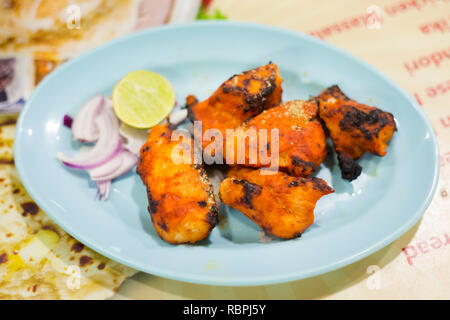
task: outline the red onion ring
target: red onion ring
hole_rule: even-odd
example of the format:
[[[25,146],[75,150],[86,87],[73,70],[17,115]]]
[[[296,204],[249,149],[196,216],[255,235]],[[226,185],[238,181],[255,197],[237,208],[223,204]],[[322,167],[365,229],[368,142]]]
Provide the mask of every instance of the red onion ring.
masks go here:
[[[107,176],[113,173],[118,170],[122,163],[123,162],[122,151],[119,153],[114,157],[110,160],[106,162],[102,165],[92,169],[88,170],[90,176],[92,181],[99,180],[98,177]]]
[[[58,154],[57,157],[66,165],[72,168],[79,169],[91,169],[102,165],[117,155],[122,149],[122,144],[119,132],[119,122],[114,113],[113,109],[108,108],[104,108],[98,116],[96,120],[96,124],[99,130],[99,137],[94,147],[88,152],[82,155],[68,156],[62,154]]]
[[[103,197],[105,201],[106,200],[107,200],[109,196],[111,185],[111,180],[106,181],[98,182],[97,183],[97,193],[99,197],[100,201]]]
[[[133,128],[126,125],[122,123],[119,130],[120,134],[123,139],[123,147],[127,150],[137,155],[139,155],[142,145],[144,145],[148,137],[148,131],[146,130]]]
[[[99,136],[99,129],[96,124],[96,119],[103,109],[105,105],[105,100],[102,95],[98,95],[91,99],[85,104],[77,115],[73,120],[72,127],[72,133],[75,139],[82,141],[93,142],[97,140]]]
[[[85,153],[80,152],[74,156],[70,156],[59,154],[57,156],[65,165],[72,168],[88,170],[91,180],[97,183],[97,194],[100,199],[108,199],[111,188],[112,180],[123,175],[135,166],[138,160],[137,155],[124,149],[128,148],[136,152],[145,141],[147,133],[143,132],[130,130],[126,134],[121,132],[119,127],[120,123],[114,113],[112,101],[108,98],[106,98],[101,95],[98,95],[86,103],[73,121],[72,126],[72,131],[74,138],[83,142],[95,142],[95,144],[90,150]],[[69,126],[69,116],[64,116],[64,124]],[[122,134],[124,141],[122,143]]]
[[[120,165],[117,169],[113,170],[109,173],[101,176],[100,175],[94,176],[90,176],[93,181],[99,182],[103,181],[112,180],[116,178],[121,176],[130,170],[136,165],[138,160],[137,156],[130,152],[124,150],[117,156],[122,158],[122,161]]]

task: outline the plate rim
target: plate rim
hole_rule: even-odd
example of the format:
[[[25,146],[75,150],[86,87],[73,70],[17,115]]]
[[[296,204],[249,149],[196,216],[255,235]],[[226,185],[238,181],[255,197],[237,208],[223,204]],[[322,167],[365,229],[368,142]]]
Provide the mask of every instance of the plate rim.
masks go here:
[[[435,133],[428,118],[423,110],[413,98],[405,90],[383,73],[367,62],[356,56],[332,44],[306,34],[278,27],[246,22],[218,21],[196,21],[188,23],[158,26],[130,34],[107,42],[69,60],[43,79],[33,91],[19,115],[14,142],[14,160],[21,182],[33,200],[42,208],[43,212],[47,215],[67,233],[93,250],[110,259],[139,271],[170,279],[199,284],[227,286],[250,286],[283,283],[308,278],[333,271],[358,261],[374,253],[392,243],[415,225],[426,211],[434,197],[438,184],[440,168],[439,163],[439,147]],[[29,178],[25,173],[25,164],[19,155],[21,151],[20,143],[23,130],[23,122],[35,98],[46,84],[55,77],[80,60],[87,58],[108,47],[136,38],[166,30],[196,27],[206,27],[211,25],[225,27],[251,28],[287,34],[314,43],[327,49],[345,56],[380,77],[399,92],[410,104],[413,109],[420,115],[430,135],[434,148],[434,166],[432,184],[420,206],[411,217],[393,232],[356,254],[321,266],[310,270],[287,273],[279,275],[266,275],[244,280],[240,278],[204,274],[200,275],[188,274],[164,270],[150,266],[145,269],[132,262],[126,261],[112,251],[104,250],[101,245],[97,245],[85,237],[76,235],[69,226],[62,223],[40,199],[39,191],[35,190]]]

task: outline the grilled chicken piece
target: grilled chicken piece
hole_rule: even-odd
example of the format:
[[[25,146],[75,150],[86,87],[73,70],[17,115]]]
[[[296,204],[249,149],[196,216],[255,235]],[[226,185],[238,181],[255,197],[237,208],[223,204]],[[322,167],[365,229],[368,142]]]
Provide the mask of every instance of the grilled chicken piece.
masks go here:
[[[318,118],[318,109],[315,101],[308,101],[294,100],[283,103],[260,114],[248,120],[227,138],[227,164],[231,163],[254,167],[276,166],[276,162],[267,164],[268,160],[263,156],[267,154],[271,161],[278,162],[279,169],[295,176],[307,177],[317,169],[327,154],[326,147],[326,135]],[[271,129],[278,129],[278,150],[275,145],[276,141],[272,141],[271,134]],[[267,129],[267,144],[261,137],[262,129]],[[257,139],[246,138],[251,136],[252,128]],[[245,162],[238,158],[245,152]],[[246,149],[239,149],[239,142]],[[234,148],[234,153],[230,153]],[[279,156],[275,156],[278,151]],[[257,161],[251,160],[257,158]]]
[[[203,169],[198,165],[193,164],[193,140],[189,135],[182,140],[171,141],[172,130],[165,124],[153,127],[147,141],[141,148],[137,171],[147,188],[148,200],[148,208],[154,226],[161,239],[173,244],[188,243],[194,243],[206,238],[217,223],[217,210],[212,187]]]
[[[261,227],[265,232],[284,239],[298,238],[314,221],[314,210],[316,203],[321,197],[335,191],[323,180],[318,178],[292,177],[282,172],[271,175],[262,175],[260,170],[240,167],[232,167],[228,174],[228,178],[221,183],[220,190],[220,197],[222,202],[240,211]]]
[[[269,64],[235,75],[226,81],[206,100],[196,104],[193,99],[188,105],[189,116],[192,121],[202,121],[203,132],[209,129],[217,129],[221,132],[223,137],[226,138],[226,129],[235,129],[247,119],[260,113],[264,110],[272,107],[280,103],[282,91],[281,85],[282,81],[276,64],[270,62]],[[203,141],[204,148],[210,143],[207,141]]]
[[[316,99],[319,106],[319,114],[330,134],[331,139],[338,156],[339,163],[342,173],[342,177],[350,181],[357,178],[360,174],[362,169],[354,160],[359,159],[367,151],[379,156],[386,155],[387,144],[391,139],[396,129],[396,125],[392,114],[373,107],[367,106],[349,98],[335,85],[323,91]]]

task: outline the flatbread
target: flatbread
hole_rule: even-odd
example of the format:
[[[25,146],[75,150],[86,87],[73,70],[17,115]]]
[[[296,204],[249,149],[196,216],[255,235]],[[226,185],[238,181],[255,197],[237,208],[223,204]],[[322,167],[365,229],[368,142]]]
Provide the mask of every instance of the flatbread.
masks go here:
[[[5,116],[2,118],[0,118],[0,163],[13,163],[13,145],[14,141],[15,127],[14,118],[9,118]],[[5,125],[1,125],[2,121],[4,121]]]
[[[21,51],[29,52],[40,51],[57,53],[61,60],[73,57],[108,40],[124,35],[134,30],[136,24],[139,0],[34,0],[11,1],[7,0],[4,5],[0,5],[0,50],[16,52]]]
[[[12,161],[12,146],[15,124],[9,124],[1,127],[0,141],[5,147],[0,152],[3,159],[0,163],[0,299],[104,299],[112,296],[124,280],[137,272],[108,259],[87,248],[70,236],[54,223],[32,200],[21,183],[18,176],[15,166],[6,160]]]

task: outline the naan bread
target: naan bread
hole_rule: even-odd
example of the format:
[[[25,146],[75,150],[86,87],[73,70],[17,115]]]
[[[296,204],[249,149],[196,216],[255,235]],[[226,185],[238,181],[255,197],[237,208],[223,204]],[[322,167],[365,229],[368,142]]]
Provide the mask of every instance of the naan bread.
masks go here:
[[[133,275],[136,271],[112,261],[94,252],[71,237],[55,224],[32,200],[21,183],[14,165],[6,162],[12,162],[12,144],[15,124],[1,125],[0,144],[4,146],[1,150],[0,173],[0,299],[104,299],[112,296],[124,280]]]
[[[5,125],[1,125],[1,117],[0,120],[0,163],[13,163],[13,144],[14,142],[15,124],[11,122],[14,121],[12,118],[8,118],[4,117],[4,121]]]
[[[136,24],[139,1],[135,0],[26,0],[17,1],[6,0],[0,6],[0,48],[9,51],[35,51],[56,52],[61,60],[69,58],[111,39],[124,35],[134,30]],[[78,18],[81,11],[81,19]]]

